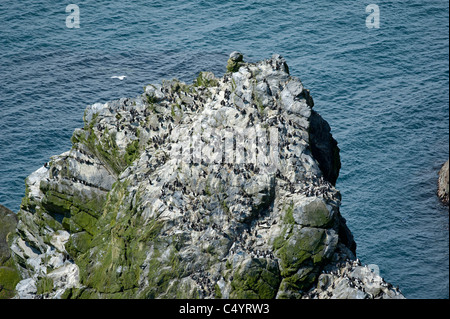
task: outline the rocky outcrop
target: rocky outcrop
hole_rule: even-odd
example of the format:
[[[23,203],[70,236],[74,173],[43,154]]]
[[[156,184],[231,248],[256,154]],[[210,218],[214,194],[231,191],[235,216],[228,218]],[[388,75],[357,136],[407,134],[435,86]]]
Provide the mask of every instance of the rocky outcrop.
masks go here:
[[[316,285],[301,298],[306,299],[405,299],[398,287],[393,287],[392,284],[386,282],[379,274],[379,269],[374,265],[361,265],[360,261],[358,259],[326,265],[322,273],[318,278]]]
[[[447,160],[447,161],[442,167],[439,172],[438,183],[438,196],[442,202],[446,205],[449,205],[449,160]]]
[[[10,246],[25,278],[16,287],[18,298],[309,298],[325,269],[355,260],[356,244],[339,210],[341,197],[334,185],[340,169],[339,150],[328,125],[313,109],[313,100],[300,80],[290,74],[285,60],[280,55],[255,63],[245,63],[241,53],[233,52],[227,66],[228,71],[221,79],[208,72],[201,72],[192,85],[175,80],[145,86],[143,94],[135,98],[91,105],[85,110],[83,128],[74,131],[71,151],[52,157],[49,164],[30,175],[26,181],[26,192],[18,216],[17,234]],[[344,296],[383,298],[402,295],[389,288],[375,293],[349,293]],[[340,280],[339,286],[353,288],[350,281]]]
[[[14,234],[17,223],[17,216],[12,211],[1,205],[0,206],[0,299],[6,299],[14,296],[14,288],[21,278],[13,259],[11,257],[11,253],[9,247],[9,243]]]

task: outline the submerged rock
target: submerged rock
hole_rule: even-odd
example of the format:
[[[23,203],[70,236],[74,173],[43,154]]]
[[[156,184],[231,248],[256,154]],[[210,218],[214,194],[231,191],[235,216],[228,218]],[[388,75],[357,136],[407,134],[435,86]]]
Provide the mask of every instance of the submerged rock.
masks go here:
[[[439,172],[438,185],[438,196],[442,202],[446,205],[449,205],[449,160],[447,160],[447,161],[442,167]]]
[[[356,244],[339,210],[341,195],[334,186],[340,169],[339,150],[326,121],[314,110],[312,98],[299,79],[290,75],[286,61],[280,55],[255,63],[244,63],[242,54],[233,52],[228,62],[228,72],[218,79],[211,72],[202,72],[192,85],[175,80],[145,86],[142,96],[89,106],[85,111],[83,128],[74,131],[71,151],[52,157],[48,167],[42,167],[26,179],[26,192],[18,216],[17,235],[12,242],[11,249],[25,279],[16,286],[18,298],[308,298],[319,282],[322,288],[329,282],[321,276],[323,270],[355,259]],[[397,293],[388,289],[378,293],[347,291],[345,283],[341,283],[335,297],[397,297]]]

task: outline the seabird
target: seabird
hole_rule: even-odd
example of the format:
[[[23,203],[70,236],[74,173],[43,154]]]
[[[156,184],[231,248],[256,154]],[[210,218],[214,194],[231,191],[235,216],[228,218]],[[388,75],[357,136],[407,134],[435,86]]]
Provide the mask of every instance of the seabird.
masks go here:
[[[116,78],[120,80],[122,80],[127,77],[124,75],[120,75],[122,76],[111,76],[111,78]]]

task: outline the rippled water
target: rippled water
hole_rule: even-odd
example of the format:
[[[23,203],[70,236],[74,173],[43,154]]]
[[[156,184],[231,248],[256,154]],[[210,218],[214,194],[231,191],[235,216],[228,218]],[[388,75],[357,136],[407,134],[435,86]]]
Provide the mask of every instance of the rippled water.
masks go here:
[[[316,108],[330,124],[341,149],[342,168],[337,185],[343,196],[341,211],[354,235],[358,245],[357,252],[363,263],[378,264],[382,277],[400,287],[407,298],[449,298],[449,232],[448,209],[440,204],[436,197],[437,172],[449,155],[449,9],[447,1],[338,1],[248,1],[72,1],[80,7],[80,29],[66,28],[65,5],[48,0],[0,2],[0,188],[0,203],[16,211],[24,194],[24,179],[52,156],[70,149],[70,137],[74,129],[82,126],[82,115],[87,104],[125,97],[133,97],[141,93],[143,85],[175,77],[190,83],[201,70],[211,70],[217,75],[223,74],[228,54],[235,49],[243,52],[247,61],[255,61],[279,53],[286,58],[292,74],[301,78],[314,97]],[[374,2],[380,7],[380,29],[367,29],[365,7]],[[124,81],[110,78],[114,75],[127,75]]]

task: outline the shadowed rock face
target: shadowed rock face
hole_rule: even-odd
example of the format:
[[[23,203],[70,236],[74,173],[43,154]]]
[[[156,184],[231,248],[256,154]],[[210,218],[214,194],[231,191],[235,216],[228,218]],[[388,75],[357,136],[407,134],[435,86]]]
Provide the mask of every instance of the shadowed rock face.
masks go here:
[[[438,196],[440,199],[445,205],[449,205],[449,161],[447,161],[442,167],[439,172],[438,185]]]
[[[312,110],[313,101],[299,79],[290,75],[285,59],[278,55],[256,63],[244,63],[241,53],[233,52],[228,63],[228,71],[221,79],[205,71],[190,85],[174,80],[146,86],[144,94],[133,99],[124,99],[89,106],[84,113],[84,128],[75,130],[70,151],[52,158],[47,168],[42,167],[26,179],[26,193],[19,212],[18,234],[10,246],[25,278],[16,286],[18,298],[289,298],[312,297],[307,292],[314,288],[324,268],[355,259],[356,244],[339,211],[341,196],[334,186],[340,169],[339,150],[326,121]],[[390,297],[384,293],[370,295],[362,291],[356,297]],[[393,296],[402,296],[392,290]]]
[[[317,112],[313,111],[310,117],[310,138],[311,150],[314,157],[318,162],[324,178],[334,185],[335,185],[339,175],[339,171],[341,166],[339,153],[340,151],[335,140],[330,133],[331,130],[329,125]]]

